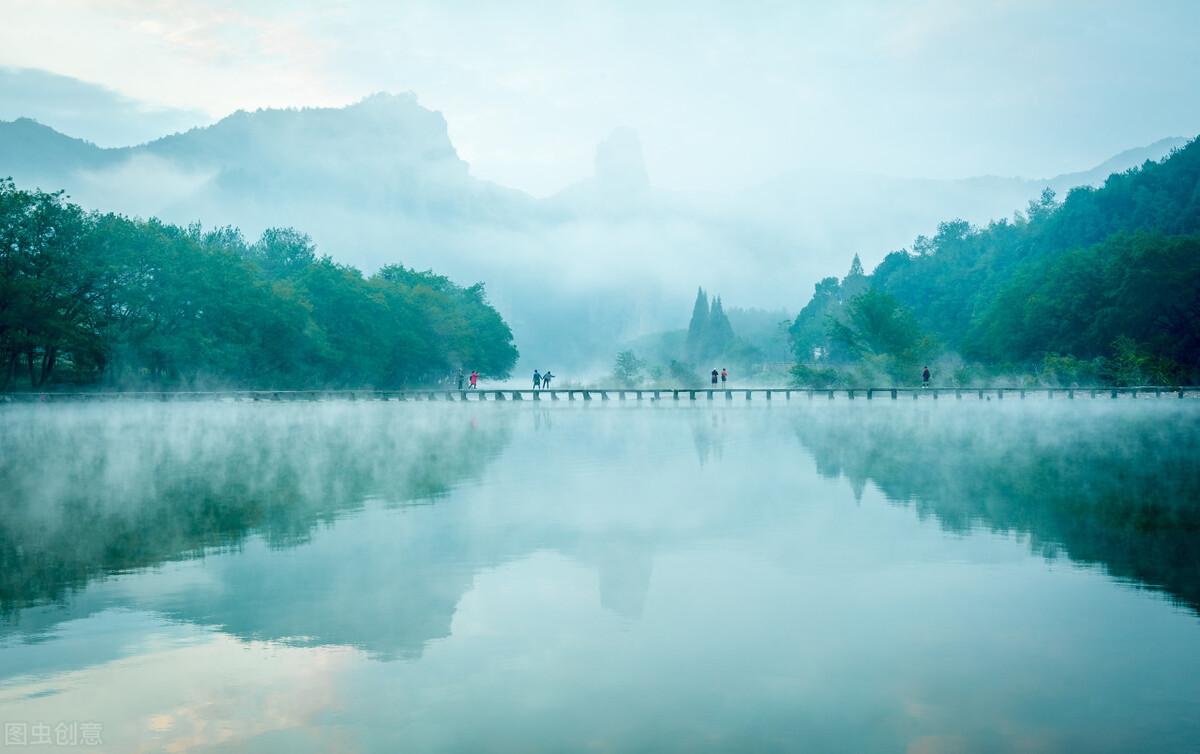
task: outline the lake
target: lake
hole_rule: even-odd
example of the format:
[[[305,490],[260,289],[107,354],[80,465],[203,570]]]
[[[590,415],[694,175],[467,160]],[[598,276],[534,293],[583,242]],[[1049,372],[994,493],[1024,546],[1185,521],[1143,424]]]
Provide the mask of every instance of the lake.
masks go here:
[[[442,752],[1192,752],[1200,745],[1200,400],[832,401],[793,397],[791,401],[432,403],[365,402],[0,405],[0,718],[8,751],[70,745],[101,752]]]

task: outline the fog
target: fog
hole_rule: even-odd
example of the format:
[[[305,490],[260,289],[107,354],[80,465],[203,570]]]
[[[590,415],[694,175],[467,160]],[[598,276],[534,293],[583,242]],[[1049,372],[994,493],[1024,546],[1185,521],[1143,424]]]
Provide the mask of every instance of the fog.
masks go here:
[[[1171,750],[1192,738],[1200,594],[1196,591],[1197,403],[1191,400],[859,401],[795,398],[791,402],[641,403],[205,403],[0,406],[0,481],[9,504],[0,530],[0,703],[18,719],[101,719],[107,744],[124,749],[174,750],[188,743],[280,752],[321,741],[364,750],[518,748],[552,751],[599,737],[618,748],[718,751],[752,738],[763,751],[785,751],[796,738],[882,752],[948,736],[972,750],[1049,736],[1069,748],[1096,748],[1104,739]]]
[[[3,599],[9,616],[27,606],[58,600],[103,574],[239,548],[256,536],[273,548],[303,547],[321,530],[376,504],[385,509],[445,504],[466,489],[496,490],[485,516],[456,523],[480,530],[442,531],[437,546],[500,548],[454,555],[462,563],[494,562],[545,546],[574,551],[618,533],[625,549],[644,536],[703,537],[712,531],[750,530],[793,498],[790,485],[806,477],[842,481],[860,501],[867,487],[954,532],[982,528],[1027,536],[1033,553],[1102,565],[1113,575],[1164,590],[1194,610],[1200,610],[1199,578],[1188,542],[1200,480],[1195,466],[1197,402],[1176,399],[976,400],[831,401],[799,394],[777,406],[718,401],[591,404],[414,403],[333,401],[306,403],[53,404],[0,406],[0,481],[11,503],[4,526],[5,550],[13,560],[4,580]],[[761,452],[737,479],[709,478],[718,487],[705,493],[682,480],[689,468],[724,470]],[[586,495],[605,502],[601,508],[546,509],[555,502],[567,503],[610,468],[622,473]],[[531,482],[528,488],[498,480],[496,464]],[[797,450],[805,460],[797,471],[778,477]],[[695,494],[709,501],[694,511]]]

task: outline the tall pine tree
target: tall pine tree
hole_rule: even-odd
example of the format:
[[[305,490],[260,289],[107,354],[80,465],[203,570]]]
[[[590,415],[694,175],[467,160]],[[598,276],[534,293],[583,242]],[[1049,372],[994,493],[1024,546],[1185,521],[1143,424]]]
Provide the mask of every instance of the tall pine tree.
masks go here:
[[[725,353],[733,344],[735,337],[731,324],[723,309],[720,297],[714,299],[708,319],[708,323],[704,338],[705,347],[704,351],[707,357],[715,357]]]
[[[708,297],[703,289],[699,287],[691,318],[685,343],[688,357],[693,360],[700,358],[703,354],[706,333],[708,328],[709,316],[709,308]]]
[[[851,266],[846,276],[849,277],[863,276],[865,274],[859,255],[855,252]]]

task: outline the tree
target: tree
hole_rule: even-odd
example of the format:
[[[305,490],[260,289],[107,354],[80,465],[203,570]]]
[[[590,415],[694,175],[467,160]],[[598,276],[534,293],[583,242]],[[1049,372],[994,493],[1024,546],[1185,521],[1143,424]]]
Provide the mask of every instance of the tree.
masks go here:
[[[709,358],[715,358],[727,352],[734,345],[735,337],[731,324],[724,310],[719,295],[713,301],[703,339],[703,349],[702,356]]]
[[[482,283],[461,287],[443,276],[393,265],[366,279],[358,269],[318,258],[309,236],[290,228],[271,228],[251,247],[234,227],[175,226],[155,220],[135,220],[112,214],[87,213],[58,194],[18,190],[10,179],[0,181],[0,387],[44,388],[57,381],[121,386],[388,387],[436,382],[464,363],[491,377],[507,377],[518,355],[508,325],[488,302]]]
[[[630,350],[619,352],[616,358],[614,366],[614,377],[622,387],[632,387],[640,382],[645,363]]]
[[[703,350],[708,324],[710,309],[707,295],[702,287],[698,290],[686,337],[685,346],[689,358],[697,358]]]
[[[871,289],[853,299],[847,307],[845,317],[829,319],[829,332],[831,339],[842,345],[855,357],[881,356],[901,360],[915,360],[924,356],[929,344],[922,334],[911,311],[904,307],[891,295]]]
[[[275,279],[293,275],[314,263],[316,259],[316,248],[310,237],[306,234],[291,228],[269,228],[262,233],[259,240],[249,251],[251,256],[260,266],[268,277]]]
[[[865,275],[862,264],[858,254],[855,253],[849,270],[846,277],[860,277]]]
[[[868,288],[890,295],[911,314],[918,331],[993,369],[1038,371],[1051,355],[1057,371],[1066,364],[1096,364],[1101,358],[1132,363],[1130,354],[1155,360],[1145,379],[1200,380],[1200,251],[1200,140],[1194,140],[1165,159],[1108,177],[1103,187],[1078,187],[1060,203],[1052,190],[1044,190],[1018,221],[997,220],[977,229],[960,219],[941,223],[934,238],[917,237],[911,253],[889,253],[870,275],[822,282],[789,330],[797,361],[810,362],[812,349],[832,332],[823,326],[832,315],[845,328],[829,350],[843,363],[879,357],[839,310]],[[1121,336],[1132,339],[1134,347],[1116,347]],[[862,291],[849,291],[850,281],[861,279]],[[1111,369],[1107,379],[1120,379],[1121,369]],[[1079,372],[1100,373],[1091,366]]]
[[[1029,221],[1034,222],[1044,220],[1052,215],[1058,207],[1056,200],[1056,194],[1051,188],[1047,187],[1042,191],[1038,200],[1032,200],[1028,203],[1027,216]]]

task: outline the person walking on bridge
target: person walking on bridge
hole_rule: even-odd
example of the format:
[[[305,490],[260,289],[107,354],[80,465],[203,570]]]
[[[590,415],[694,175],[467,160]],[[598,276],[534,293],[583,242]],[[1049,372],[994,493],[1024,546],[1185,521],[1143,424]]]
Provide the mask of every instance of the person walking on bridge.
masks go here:
[[[728,376],[728,372],[726,368],[722,367],[720,374],[720,380],[723,388],[726,386]]]
[[[469,389],[477,389],[477,385],[479,376],[477,371],[473,370],[469,377]]]
[[[542,382],[541,375],[539,371],[535,369],[533,373],[533,389],[536,390],[540,389]]]
[[[456,378],[456,382],[457,390],[462,391],[464,387],[464,382],[465,376],[463,370],[460,368],[457,373]]]
[[[551,380],[554,376],[548,369],[542,376],[542,389],[550,389]]]
[[[928,388],[930,382],[931,374],[928,366],[925,366],[922,373],[922,388]]]
[[[711,372],[711,384],[715,386],[718,384],[719,376],[718,370],[714,368]]]

